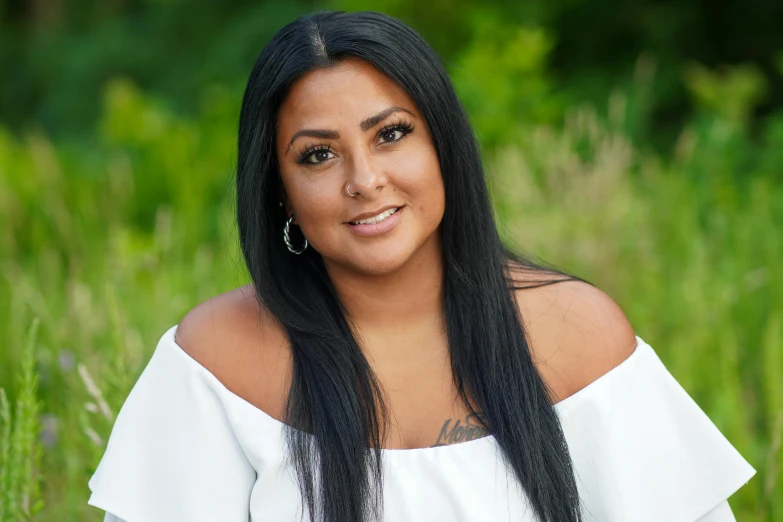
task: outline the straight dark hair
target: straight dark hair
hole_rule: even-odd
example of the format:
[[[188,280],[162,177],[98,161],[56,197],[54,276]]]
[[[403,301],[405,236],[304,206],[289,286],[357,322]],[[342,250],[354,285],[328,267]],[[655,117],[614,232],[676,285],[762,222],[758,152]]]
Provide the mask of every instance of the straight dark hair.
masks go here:
[[[530,274],[546,274],[540,281],[526,279],[533,287],[576,278],[517,256],[503,246],[495,224],[478,145],[466,114],[437,55],[415,31],[392,17],[372,12],[322,12],[299,18],[279,31],[262,51],[250,75],[244,95],[239,124],[237,183],[237,218],[242,250],[260,305],[271,313],[286,331],[292,351],[293,373],[285,411],[286,441],[303,500],[312,522],[362,522],[383,517],[382,447],[387,430],[387,409],[383,391],[351,330],[351,320],[337,296],[320,255],[311,247],[300,256],[288,252],[281,234],[286,217],[280,203],[283,192],[275,152],[275,131],[278,109],[294,82],[313,69],[331,67],[347,56],[366,60],[406,90],[428,123],[441,169],[445,191],[445,212],[441,225],[444,272],[443,307],[454,381],[461,400],[495,438],[507,468],[516,477],[540,521],[581,521],[579,498],[567,444],[549,392],[534,365],[513,295],[519,287],[511,273],[511,265]]]

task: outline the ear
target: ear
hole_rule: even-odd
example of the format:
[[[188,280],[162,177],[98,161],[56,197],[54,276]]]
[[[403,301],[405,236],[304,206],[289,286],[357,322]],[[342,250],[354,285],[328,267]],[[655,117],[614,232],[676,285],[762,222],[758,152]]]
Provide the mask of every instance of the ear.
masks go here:
[[[283,208],[287,219],[292,217],[292,223],[294,224],[298,224],[291,205],[289,200],[286,200],[283,204]]]
[[[279,198],[280,203],[279,204],[283,211],[286,219],[293,216],[293,209],[289,199],[283,188],[281,187]],[[295,217],[294,218],[291,223],[297,224]]]

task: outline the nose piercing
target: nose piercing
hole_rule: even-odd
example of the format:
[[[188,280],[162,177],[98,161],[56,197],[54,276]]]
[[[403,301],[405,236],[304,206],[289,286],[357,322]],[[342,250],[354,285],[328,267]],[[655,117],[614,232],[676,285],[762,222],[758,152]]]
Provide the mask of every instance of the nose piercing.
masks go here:
[[[353,193],[351,193],[350,188],[350,184],[346,184],[346,192],[349,196],[350,197],[354,197],[359,194],[357,193],[359,192]]]

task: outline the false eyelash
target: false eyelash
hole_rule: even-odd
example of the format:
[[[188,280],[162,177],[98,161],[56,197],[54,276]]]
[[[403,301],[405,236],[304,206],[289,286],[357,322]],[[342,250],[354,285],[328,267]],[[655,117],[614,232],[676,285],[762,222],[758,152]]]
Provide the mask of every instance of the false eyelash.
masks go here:
[[[333,149],[327,145],[312,145],[307,148],[301,153],[297,156],[296,163],[301,164],[305,164],[305,160],[311,155],[317,152],[325,151],[330,153]]]
[[[403,137],[406,135],[411,133],[414,129],[414,125],[411,123],[404,120],[398,120],[396,122],[386,126],[381,129],[378,133],[379,136],[385,133],[390,131],[397,130],[403,131]]]

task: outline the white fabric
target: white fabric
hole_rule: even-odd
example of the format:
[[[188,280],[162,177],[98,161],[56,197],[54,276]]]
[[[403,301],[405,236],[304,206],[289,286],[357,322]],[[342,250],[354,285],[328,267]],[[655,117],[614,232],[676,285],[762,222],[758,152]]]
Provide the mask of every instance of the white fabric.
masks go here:
[[[736,522],[732,512],[727,501],[723,501],[722,503],[705,515],[697,520],[696,522]],[[118,518],[112,514],[107,512],[104,519],[104,522],[129,522]]]
[[[286,460],[282,423],[228,390],[216,377],[185,353],[175,342],[176,325],[163,334],[152,357],[119,413],[104,455],[89,483],[92,494],[88,502],[127,522],[289,522],[307,520],[291,466]],[[637,347],[629,358],[590,385],[555,406],[562,423],[575,468],[585,521],[618,522],[655,522],[734,521],[726,500],[756,473],[673,378],[650,346],[637,336]],[[491,436],[447,446],[407,450],[383,450],[385,522],[448,520],[454,522],[503,521],[532,522],[534,518],[525,497],[498,458],[496,440]]]
[[[730,507],[727,501],[722,501],[718,506],[702,517],[696,522],[736,522]]]
[[[722,503],[705,515],[697,520],[696,522],[736,522],[732,512],[727,501],[723,501]],[[112,514],[107,512],[104,519],[104,522],[129,522],[118,518]]]

